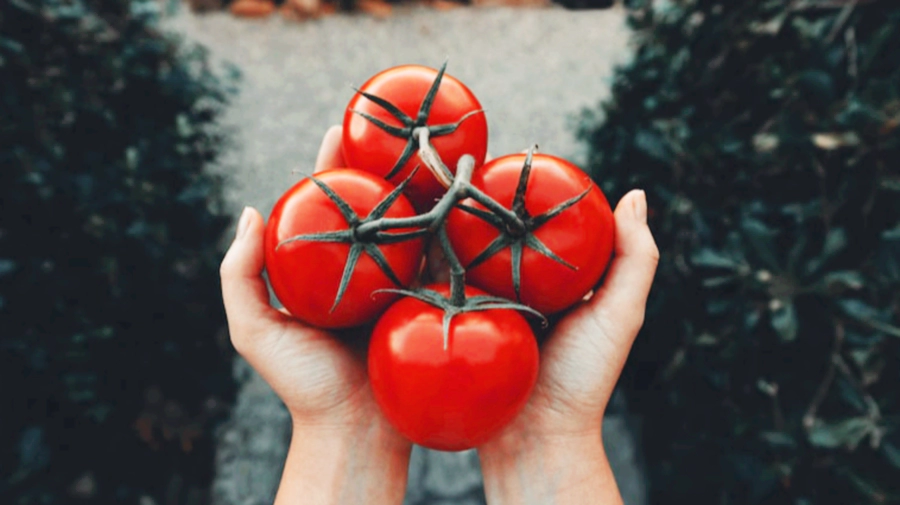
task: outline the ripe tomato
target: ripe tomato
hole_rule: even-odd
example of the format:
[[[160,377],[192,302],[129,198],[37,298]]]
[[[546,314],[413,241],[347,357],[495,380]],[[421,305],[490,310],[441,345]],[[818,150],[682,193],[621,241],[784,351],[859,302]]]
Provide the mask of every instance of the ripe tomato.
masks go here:
[[[351,230],[351,226],[341,209],[311,178],[298,182],[280,198],[273,209],[266,227],[264,246],[266,270],[276,296],[293,316],[310,324],[326,328],[342,328],[356,326],[374,320],[397,296],[388,294],[371,295],[375,290],[398,287],[376,262],[379,252],[397,279],[404,286],[408,286],[417,273],[423,248],[422,238],[387,245],[359,246],[359,255],[339,304],[335,303],[346,265],[351,257],[352,239],[337,241],[295,240],[298,235]],[[320,172],[315,177],[343,199],[362,222],[395,188],[390,183],[369,173],[354,169],[340,168]],[[401,193],[383,217],[408,217],[416,215],[412,205]]]
[[[451,319],[447,349],[443,345],[443,309],[411,297],[404,297],[391,306],[376,323],[369,346],[368,367],[371,385],[376,401],[387,418],[399,432],[415,443],[437,450],[456,451],[479,446],[512,420],[525,405],[537,380],[539,357],[536,339],[526,319],[516,311],[508,309],[493,309],[458,314]],[[449,296],[449,284],[426,286],[444,296]],[[472,297],[486,294],[476,288],[466,287],[466,295]]]
[[[343,123],[342,152],[347,164],[376,174],[398,184],[407,177],[415,166],[420,164],[417,140],[411,137],[413,127],[427,125],[431,130],[431,143],[447,167],[454,173],[459,158],[468,153],[473,156],[477,167],[483,163],[487,148],[487,123],[481,107],[473,93],[463,84],[452,76],[443,74],[430,108],[420,118],[420,110],[430,89],[442,71],[418,65],[404,65],[385,70],[371,77],[359,90],[387,101],[400,111],[401,117],[361,93],[355,94],[347,106]],[[444,188],[424,164],[412,180],[406,193],[421,212],[431,207],[444,192]],[[366,114],[390,126],[405,131],[397,135],[389,133],[361,114]],[[453,132],[449,126],[461,121]]]
[[[483,219],[458,208],[451,211],[447,221],[448,236],[466,272],[467,281],[495,295],[517,300],[513,279],[513,264],[517,253],[520,259],[519,301],[545,314],[557,313],[576,303],[594,287],[607,267],[613,251],[615,234],[613,213],[602,191],[576,166],[560,158],[544,154],[535,154],[524,197],[523,222],[531,223],[527,234],[492,225]],[[511,208],[526,159],[526,154],[514,154],[492,160],[474,173],[471,183],[506,208]],[[540,216],[567,200],[576,198],[590,187],[588,192],[572,206],[542,223]],[[481,254],[495,241],[504,247],[494,254],[486,256]],[[467,198],[461,204],[481,209],[485,207]],[[540,246],[546,246],[544,253],[540,252]]]

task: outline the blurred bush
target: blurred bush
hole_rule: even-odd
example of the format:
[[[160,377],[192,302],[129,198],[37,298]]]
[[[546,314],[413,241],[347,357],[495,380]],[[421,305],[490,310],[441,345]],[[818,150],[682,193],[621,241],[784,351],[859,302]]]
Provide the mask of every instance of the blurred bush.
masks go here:
[[[628,22],[636,31],[636,55],[615,77],[611,99],[585,117],[580,136],[591,145],[590,171],[614,201],[634,186],[648,191],[652,229],[663,252],[645,327],[637,341],[621,382],[636,410],[644,416],[643,435],[653,486],[653,503],[750,504],[900,504],[900,222],[900,4],[892,0],[831,0],[755,1],[673,0],[633,9]]]
[[[233,386],[218,283],[219,240],[229,220],[221,213],[220,180],[204,171],[220,152],[225,133],[215,123],[232,90],[230,79],[211,71],[204,50],[182,44],[157,30],[156,1],[94,0],[3,0],[0,11],[0,322],[0,504],[201,503],[211,473],[213,457],[210,428],[231,398]]]

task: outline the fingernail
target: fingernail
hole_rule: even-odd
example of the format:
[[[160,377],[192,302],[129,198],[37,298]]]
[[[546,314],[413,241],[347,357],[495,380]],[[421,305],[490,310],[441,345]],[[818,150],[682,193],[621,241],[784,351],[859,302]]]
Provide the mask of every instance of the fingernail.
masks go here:
[[[238,222],[236,233],[236,239],[241,239],[249,227],[250,215],[250,207],[244,207]]]
[[[644,190],[639,190],[639,193],[636,197],[634,203],[634,213],[636,218],[641,221],[646,223],[647,219],[647,204],[646,195]]]

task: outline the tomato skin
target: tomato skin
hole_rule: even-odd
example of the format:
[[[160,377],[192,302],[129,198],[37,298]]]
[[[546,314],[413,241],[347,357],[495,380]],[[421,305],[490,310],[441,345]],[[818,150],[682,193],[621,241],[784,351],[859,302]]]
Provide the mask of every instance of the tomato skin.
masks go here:
[[[380,106],[357,92],[348,103],[343,122],[342,153],[347,164],[385,177],[393,167],[407,144],[407,139],[396,137],[382,130],[365,118],[352,111],[356,110],[369,114],[392,126],[403,127],[402,123]],[[389,101],[415,121],[421,105],[437,74],[437,70],[419,65],[402,65],[379,72],[359,88]],[[477,113],[465,120],[455,132],[440,136],[432,136],[430,141],[446,166],[455,173],[457,162],[465,153],[474,156],[476,168],[483,164],[487,150],[487,122],[484,113]],[[431,109],[427,124],[431,126],[457,123],[466,113],[482,109],[476,97],[462,82],[445,73]],[[445,189],[423,164],[405,191],[420,212],[429,209],[443,194]],[[407,177],[415,166],[421,164],[418,154],[414,154],[391,180],[394,184],[398,184]]]
[[[397,296],[390,294],[371,295],[374,290],[397,287],[365,252],[361,255],[342,300],[335,310],[331,312],[351,245],[346,243],[295,241],[275,248],[282,241],[296,235],[349,229],[349,225],[336,206],[310,179],[304,179],[285,192],[275,205],[266,226],[264,242],[266,268],[271,285],[277,297],[292,316],[314,326],[325,328],[347,328],[373,321]],[[316,177],[330,187],[350,205],[361,219],[366,217],[372,209],[394,189],[393,185],[369,173],[354,169],[338,168],[317,173]],[[422,238],[379,247],[400,281],[406,286],[416,277],[423,248]],[[410,202],[401,195],[384,217],[414,217],[415,212]]]
[[[526,319],[516,311],[508,309],[461,313],[453,318],[447,348],[443,348],[442,309],[406,296],[393,304],[378,321],[373,331],[368,354],[368,369],[374,396],[382,411],[396,429],[410,440],[425,447],[446,451],[460,451],[481,445],[513,419],[526,404],[537,379],[539,363],[538,348],[535,337]],[[426,286],[444,295],[449,296],[449,284]],[[467,286],[466,296],[484,295],[483,291]]]
[[[591,187],[591,191],[581,200],[534,231],[534,235],[559,257],[578,268],[574,270],[527,247],[522,254],[520,288],[521,302],[545,314],[560,312],[576,303],[596,285],[608,265],[614,249],[615,223],[612,209],[603,193],[581,169],[562,158],[544,154],[535,154],[525,196],[525,206],[530,216],[537,216]],[[455,208],[447,218],[448,236],[462,264],[467,267],[466,281],[495,295],[516,300],[512,278],[512,258],[509,246],[472,269],[467,266],[500,234],[496,228],[477,217]],[[472,184],[506,207],[511,208],[519,178],[526,158],[526,154],[514,154],[492,160],[473,173]],[[485,208],[469,198],[461,202],[481,209]]]

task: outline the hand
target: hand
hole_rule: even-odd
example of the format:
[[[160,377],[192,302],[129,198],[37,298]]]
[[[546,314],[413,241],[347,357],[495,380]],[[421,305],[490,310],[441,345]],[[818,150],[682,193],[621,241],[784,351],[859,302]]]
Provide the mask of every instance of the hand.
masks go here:
[[[632,191],[624,196],[615,210],[616,251],[607,276],[599,290],[564,317],[556,326],[542,348],[539,378],[529,402],[517,418],[496,437],[479,449],[488,500],[493,505],[504,503],[540,503],[593,504],[622,503],[602,447],[601,430],[603,415],[634,340],[643,323],[646,303],[659,258],[659,252],[646,222],[647,209],[646,198],[642,191]]]
[[[270,305],[267,287],[261,275],[264,265],[264,221],[258,211],[248,207],[240,218],[235,239],[221,265],[222,291],[232,343],[236,349],[267,382],[284,403],[292,418],[294,433],[276,503],[400,503],[404,494],[411,445],[388,424],[375,403],[366,373],[365,336],[338,336],[303,324]],[[326,132],[316,164],[316,171],[341,166],[339,126]],[[348,340],[362,344],[354,348],[347,344]]]

